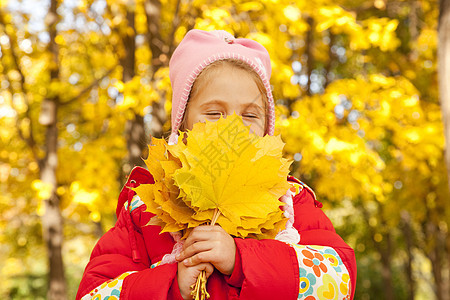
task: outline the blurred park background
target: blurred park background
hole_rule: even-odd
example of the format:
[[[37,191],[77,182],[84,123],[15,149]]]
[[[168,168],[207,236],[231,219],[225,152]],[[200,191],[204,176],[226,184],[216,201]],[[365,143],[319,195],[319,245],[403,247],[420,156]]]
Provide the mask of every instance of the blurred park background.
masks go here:
[[[256,39],[268,49],[273,64],[272,82],[277,108],[277,127],[285,142],[286,156],[294,160],[292,173],[313,188],[339,233],[355,250],[358,266],[358,281],[355,299],[450,299],[450,197],[444,155],[444,133],[439,96],[437,51],[440,4],[438,0],[265,0],[261,1],[221,0],[0,0],[0,257],[0,299],[73,299],[92,248],[99,237],[114,225],[117,198],[125,177],[134,165],[141,165],[150,134],[159,137],[169,132],[171,97],[168,64],[171,54],[188,29],[225,29],[236,36]],[[441,11],[450,2],[441,0]]]

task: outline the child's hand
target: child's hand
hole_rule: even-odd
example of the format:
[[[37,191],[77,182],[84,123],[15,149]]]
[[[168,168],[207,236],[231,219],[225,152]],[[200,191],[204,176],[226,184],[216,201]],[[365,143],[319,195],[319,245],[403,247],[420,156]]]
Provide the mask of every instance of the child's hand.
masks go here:
[[[194,266],[200,263],[207,262],[211,263],[217,270],[226,275],[230,275],[233,271],[235,263],[236,246],[233,238],[222,228],[216,225],[217,226],[199,226],[193,229],[183,246],[183,250],[176,258],[179,262],[183,262],[186,267]]]
[[[191,286],[195,284],[199,275],[200,275],[201,271],[205,270],[207,279],[211,275],[214,270],[213,264],[207,263],[201,263],[194,266],[190,267],[185,266],[181,261],[178,265],[177,279],[180,292],[183,299],[192,299],[191,292],[192,291]]]

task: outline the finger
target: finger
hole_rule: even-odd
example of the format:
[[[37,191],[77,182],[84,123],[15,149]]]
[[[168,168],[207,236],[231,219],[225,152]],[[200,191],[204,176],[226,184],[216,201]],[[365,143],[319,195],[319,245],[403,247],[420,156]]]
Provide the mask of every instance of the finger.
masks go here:
[[[186,240],[183,246],[183,249],[185,249],[197,242],[204,241],[211,241],[218,238],[221,233],[221,232],[215,229],[211,229],[207,230],[193,230],[189,236]],[[208,226],[199,226],[202,227],[210,227]]]
[[[196,242],[183,250],[181,253],[176,256],[177,261],[181,261],[194,255],[200,252],[202,252],[207,251],[212,249],[214,243],[209,241],[199,241],[201,242]]]
[[[210,263],[202,263],[195,266],[198,270],[207,272],[206,273],[206,276],[207,278],[212,274],[214,270],[214,266]]]
[[[195,227],[193,230],[193,232],[200,231],[214,231],[219,229],[223,229],[218,225],[202,225]]]
[[[217,232],[224,231],[223,228],[218,225],[203,225],[193,228],[193,230],[191,231],[191,235],[194,234],[194,235],[197,234],[204,232]]]
[[[206,277],[209,278],[209,276],[213,273],[214,269],[214,266],[210,263],[205,263],[205,265]]]
[[[182,263],[187,267],[195,266],[201,263],[210,262],[213,256],[213,253],[210,251],[204,251],[206,252],[201,252],[194,255],[190,257],[183,260]]]

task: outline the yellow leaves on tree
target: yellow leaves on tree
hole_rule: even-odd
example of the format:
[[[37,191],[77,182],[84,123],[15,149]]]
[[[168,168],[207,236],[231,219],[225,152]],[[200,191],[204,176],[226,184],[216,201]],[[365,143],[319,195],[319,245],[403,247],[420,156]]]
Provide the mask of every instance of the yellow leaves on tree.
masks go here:
[[[285,221],[279,208],[282,203],[278,200],[289,188],[286,178],[289,171],[290,162],[281,157],[284,144],[279,136],[275,137],[271,136],[260,137],[250,133],[249,128],[244,125],[241,118],[234,115],[217,121],[195,124],[193,130],[181,134],[177,145],[168,145],[162,140],[154,140],[146,163],[155,180],[155,184],[143,185],[136,188],[136,192],[147,205],[147,210],[155,214],[160,221],[164,231],[178,231],[211,222],[216,209],[221,213],[216,222],[232,235],[241,237],[272,238],[284,227]],[[159,224],[152,219],[152,224]]]

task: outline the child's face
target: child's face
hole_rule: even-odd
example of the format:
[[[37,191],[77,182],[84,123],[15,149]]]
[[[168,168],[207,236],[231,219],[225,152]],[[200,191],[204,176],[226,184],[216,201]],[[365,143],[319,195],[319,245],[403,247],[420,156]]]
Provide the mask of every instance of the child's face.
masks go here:
[[[246,125],[251,125],[250,131],[262,137],[265,132],[265,112],[263,98],[252,75],[247,71],[228,65],[222,65],[209,70],[208,79],[198,78],[196,84],[200,84],[198,92],[190,98],[186,113],[186,129],[192,129],[194,124],[198,122],[204,122],[205,120],[214,121],[218,120],[222,114],[224,116],[230,115],[234,112],[241,117]],[[208,82],[201,82],[203,80]]]

